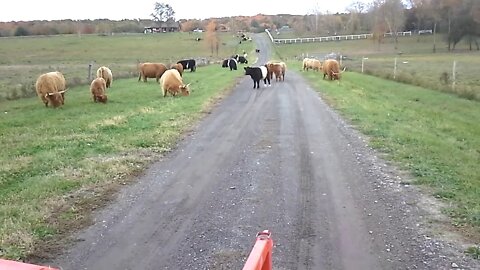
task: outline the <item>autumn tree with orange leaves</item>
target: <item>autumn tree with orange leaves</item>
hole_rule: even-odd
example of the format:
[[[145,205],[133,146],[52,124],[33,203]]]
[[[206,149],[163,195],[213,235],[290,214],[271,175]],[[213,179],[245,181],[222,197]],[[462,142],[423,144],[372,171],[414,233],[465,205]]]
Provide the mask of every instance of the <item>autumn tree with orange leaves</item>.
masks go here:
[[[206,45],[210,48],[211,52],[212,57],[213,56],[215,51],[217,56],[218,56],[219,46],[219,38],[216,31],[217,24],[215,20],[210,20],[206,27],[205,39]]]

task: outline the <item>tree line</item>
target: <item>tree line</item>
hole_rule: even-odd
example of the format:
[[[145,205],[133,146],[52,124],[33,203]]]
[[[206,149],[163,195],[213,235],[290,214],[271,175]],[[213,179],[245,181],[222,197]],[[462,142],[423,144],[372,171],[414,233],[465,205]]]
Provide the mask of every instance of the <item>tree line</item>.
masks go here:
[[[195,29],[212,29],[211,21],[215,20],[215,25],[228,29],[233,32],[239,31],[250,32],[262,32],[266,29],[276,30],[287,27],[299,35],[319,36],[349,34],[373,33],[376,40],[380,45],[385,33],[390,33],[396,43],[398,32],[429,30],[433,35],[442,34],[449,50],[453,50],[460,40],[464,40],[470,44],[470,49],[474,46],[479,50],[478,38],[480,37],[480,0],[375,0],[370,5],[359,1],[351,3],[348,8],[348,12],[332,14],[320,12],[318,8],[312,8],[311,14],[301,15],[292,15],[286,14],[226,17],[201,20],[179,20],[181,27],[181,31],[191,31]],[[81,34],[142,33],[145,27],[149,27],[170,18],[174,18],[175,12],[170,5],[157,2],[150,19],[123,20],[115,21],[105,19],[93,20],[78,20],[11,22],[0,22],[0,36],[54,35],[59,34]],[[435,51],[435,41],[432,49]]]

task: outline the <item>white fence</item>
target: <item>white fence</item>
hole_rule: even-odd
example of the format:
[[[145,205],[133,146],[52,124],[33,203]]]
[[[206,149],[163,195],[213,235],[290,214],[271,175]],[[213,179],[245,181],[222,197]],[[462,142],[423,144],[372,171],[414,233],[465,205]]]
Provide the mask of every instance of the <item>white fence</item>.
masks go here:
[[[265,30],[271,39],[272,43],[279,44],[289,44],[302,43],[323,42],[332,41],[351,40],[355,40],[372,38],[374,34],[368,33],[370,34],[345,35],[326,36],[322,37],[299,38],[277,39],[273,37],[268,29]],[[413,32],[409,31],[404,32],[397,32],[397,36],[411,36]],[[393,33],[385,33],[383,37],[391,37]]]

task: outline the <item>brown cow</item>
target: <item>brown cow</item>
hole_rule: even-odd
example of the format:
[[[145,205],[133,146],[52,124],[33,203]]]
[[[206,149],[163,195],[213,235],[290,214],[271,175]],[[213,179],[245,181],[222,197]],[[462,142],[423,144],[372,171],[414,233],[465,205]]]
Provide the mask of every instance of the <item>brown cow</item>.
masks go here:
[[[104,79],[106,83],[106,87],[109,88],[113,82],[113,77],[112,72],[108,67],[104,66],[101,66],[97,71],[97,78],[102,78]]]
[[[185,85],[182,80],[182,78],[179,73],[176,69],[169,69],[164,73],[160,80],[160,84],[162,89],[163,95],[163,97],[166,97],[167,93],[169,93],[173,96],[176,96],[176,94],[180,93],[185,96],[188,96],[190,92],[189,89],[189,84]]]
[[[273,78],[273,74],[275,74],[275,77],[276,81],[284,81],[286,69],[286,64],[283,62],[270,61],[265,65],[267,66],[268,74],[267,76],[269,76],[270,80]]]
[[[179,73],[181,77],[183,74],[184,69],[182,64],[180,63],[175,63],[177,64],[172,64],[170,67],[170,69],[176,69]]]
[[[324,77],[324,80],[327,75],[330,80],[340,80],[340,76],[341,74],[345,69],[342,71],[340,71],[340,65],[338,61],[334,59],[326,59],[323,65],[323,70],[324,74],[323,79]]]
[[[303,68],[304,72],[305,70],[307,71],[310,69],[312,69],[316,71],[320,71],[322,68],[322,64],[320,60],[312,58],[305,58],[303,61]]]
[[[47,108],[49,103],[51,106],[56,107],[63,105],[65,100],[64,93],[67,91],[66,86],[66,81],[62,73],[55,71],[56,72],[51,72],[40,75],[37,80],[35,86],[37,94]]]
[[[143,82],[147,82],[147,78],[156,78],[158,84],[159,80],[163,74],[167,69],[166,65],[162,63],[140,63],[138,69],[139,67],[139,76],[138,81],[139,81],[143,78]]]
[[[106,103],[107,101],[106,88],[107,88],[105,79],[101,78],[96,78],[91,82],[90,89],[94,103],[99,102]]]

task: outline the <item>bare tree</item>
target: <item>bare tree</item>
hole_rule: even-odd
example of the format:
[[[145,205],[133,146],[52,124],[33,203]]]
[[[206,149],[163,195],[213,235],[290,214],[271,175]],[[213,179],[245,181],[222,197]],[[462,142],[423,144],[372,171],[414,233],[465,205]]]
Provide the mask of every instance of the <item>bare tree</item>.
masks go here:
[[[385,10],[383,4],[383,0],[375,0],[371,5],[369,13],[372,21],[372,29],[374,41],[377,42],[378,48],[379,51],[380,49],[380,44],[382,43],[387,27],[385,20],[384,21],[385,15]]]
[[[155,4],[154,11],[151,15],[152,16],[154,21],[159,22],[163,22],[168,20],[169,19],[174,19],[175,13],[173,9],[169,4],[156,2]]]
[[[346,29],[348,33],[354,34],[360,29],[362,28],[361,18],[360,16],[364,13],[366,12],[366,6],[363,2],[357,1],[358,2],[354,2],[347,7],[347,10],[350,14],[346,25]]]

